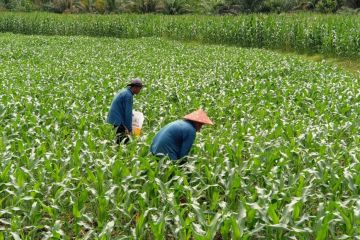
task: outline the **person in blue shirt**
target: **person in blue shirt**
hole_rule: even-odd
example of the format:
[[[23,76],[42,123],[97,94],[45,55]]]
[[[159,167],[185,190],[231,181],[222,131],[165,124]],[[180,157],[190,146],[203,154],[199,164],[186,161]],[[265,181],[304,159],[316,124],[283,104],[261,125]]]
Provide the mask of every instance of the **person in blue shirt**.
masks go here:
[[[187,115],[181,120],[177,120],[168,124],[159,131],[155,136],[152,142],[150,149],[151,153],[156,156],[168,156],[172,160],[177,160],[182,158],[188,155],[194,142],[196,136],[196,132],[199,131],[204,124],[214,125],[213,124],[204,111],[200,109]]]
[[[132,132],[132,119],[133,97],[134,94],[139,94],[143,86],[142,82],[138,79],[134,79],[128,84],[126,88],[119,92],[114,98],[111,105],[107,118],[107,122],[113,125],[116,132],[116,144],[124,143],[128,143],[129,139],[129,136]]]

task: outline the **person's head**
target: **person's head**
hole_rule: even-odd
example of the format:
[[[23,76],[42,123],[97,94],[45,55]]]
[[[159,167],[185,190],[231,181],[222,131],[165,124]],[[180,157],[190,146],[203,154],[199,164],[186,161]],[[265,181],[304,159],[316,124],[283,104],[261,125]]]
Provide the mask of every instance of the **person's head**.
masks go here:
[[[135,94],[139,94],[144,85],[142,83],[140,79],[134,79],[126,86],[130,87],[131,91]]]
[[[197,132],[198,132],[202,129],[201,128],[204,124],[205,123],[195,122],[197,121],[192,121]]]
[[[185,116],[184,115],[184,119],[188,120],[192,122],[197,132],[201,129],[203,125],[207,124],[208,125],[213,125],[213,123],[208,117],[206,113],[201,109],[198,110],[193,112]]]

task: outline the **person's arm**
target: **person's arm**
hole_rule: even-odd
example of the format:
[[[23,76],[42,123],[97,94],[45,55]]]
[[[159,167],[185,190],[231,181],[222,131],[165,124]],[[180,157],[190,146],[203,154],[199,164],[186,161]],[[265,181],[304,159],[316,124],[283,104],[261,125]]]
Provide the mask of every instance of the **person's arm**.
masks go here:
[[[125,107],[124,105],[125,111],[124,124],[127,129],[131,135],[132,131],[132,114],[133,100],[131,95],[126,95],[125,100]]]
[[[179,159],[185,157],[183,156],[187,156],[190,151],[192,146],[195,139],[195,135],[196,133],[192,131],[190,132],[191,131],[184,133],[182,146],[181,147],[180,153],[178,157]]]

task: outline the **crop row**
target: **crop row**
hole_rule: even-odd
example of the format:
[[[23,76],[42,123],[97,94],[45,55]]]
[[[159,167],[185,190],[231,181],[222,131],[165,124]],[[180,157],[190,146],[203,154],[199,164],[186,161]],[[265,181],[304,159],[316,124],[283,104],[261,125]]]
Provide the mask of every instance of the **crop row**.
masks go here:
[[[238,46],[277,49],[351,57],[360,57],[360,18],[356,16],[347,16],[308,14],[256,15],[228,16],[174,16],[152,15],[59,15],[44,13],[1,13],[0,18],[0,32],[9,32],[27,34],[108,36],[124,38],[147,37],[147,36],[166,37],[179,40],[198,41],[209,43],[234,44]]]
[[[360,78],[324,63],[314,63],[262,50],[209,45],[188,44],[156,38],[126,39],[109,38],[24,36],[11,34],[0,34],[0,239],[148,239],[291,239],[357,239],[360,235],[360,211],[359,190],[360,182],[359,91]],[[211,127],[205,127],[198,135],[188,163],[182,167],[165,160],[157,161],[149,153],[149,146],[154,135],[164,125],[202,106],[216,124]],[[143,135],[124,148],[114,145],[113,128],[104,121],[113,96],[133,77],[140,77],[148,85],[134,100],[134,108],[143,112],[146,117]]]

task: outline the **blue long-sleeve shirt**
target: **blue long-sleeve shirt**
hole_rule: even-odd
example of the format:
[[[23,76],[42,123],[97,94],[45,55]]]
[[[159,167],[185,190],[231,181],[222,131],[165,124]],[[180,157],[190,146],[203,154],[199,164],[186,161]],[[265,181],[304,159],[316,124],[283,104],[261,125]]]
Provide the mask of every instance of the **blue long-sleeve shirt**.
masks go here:
[[[158,132],[153,140],[150,150],[151,150],[152,154],[157,155],[168,155],[170,159],[175,160],[182,158],[188,154],[192,146],[195,139],[196,133],[196,129],[190,121],[184,120],[178,120],[168,124],[164,127]]]
[[[113,125],[117,126],[124,125],[131,133],[132,131],[132,118],[133,96],[133,92],[129,89],[131,88],[126,88],[119,92],[114,98],[111,105],[107,118],[107,122]]]

